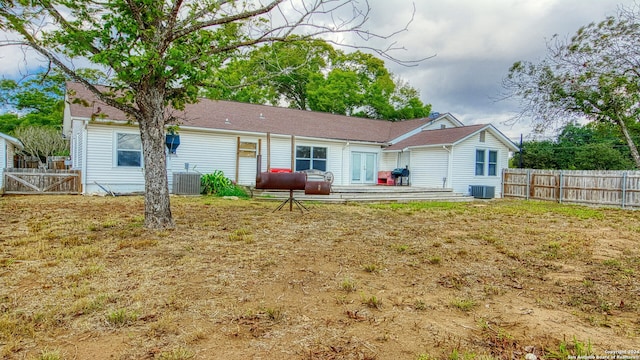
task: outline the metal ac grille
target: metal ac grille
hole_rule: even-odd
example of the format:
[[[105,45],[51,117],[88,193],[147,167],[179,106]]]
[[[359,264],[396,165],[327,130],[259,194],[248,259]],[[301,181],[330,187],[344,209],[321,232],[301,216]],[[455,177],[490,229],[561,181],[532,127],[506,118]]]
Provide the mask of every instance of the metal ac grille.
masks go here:
[[[469,188],[469,192],[474,198],[485,199],[490,199],[495,197],[495,187],[493,186],[477,185],[470,185]]]
[[[200,194],[201,184],[200,174],[196,173],[173,173],[173,194],[184,195],[196,195]]]

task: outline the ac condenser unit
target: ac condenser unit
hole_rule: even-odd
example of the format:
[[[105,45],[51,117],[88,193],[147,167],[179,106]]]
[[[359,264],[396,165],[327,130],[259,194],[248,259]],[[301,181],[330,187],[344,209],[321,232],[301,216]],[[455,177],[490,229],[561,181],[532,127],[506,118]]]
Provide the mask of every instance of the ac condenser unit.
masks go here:
[[[199,195],[201,192],[201,175],[198,173],[173,173],[173,194],[182,195]]]
[[[473,196],[474,198],[483,199],[490,199],[495,197],[495,187],[493,186],[477,185],[470,185],[469,188],[469,194]]]

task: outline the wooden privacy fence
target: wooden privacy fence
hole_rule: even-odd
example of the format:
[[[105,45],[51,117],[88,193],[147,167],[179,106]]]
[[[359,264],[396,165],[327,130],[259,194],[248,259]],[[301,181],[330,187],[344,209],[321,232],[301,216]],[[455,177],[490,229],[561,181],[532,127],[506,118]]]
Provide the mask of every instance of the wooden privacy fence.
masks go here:
[[[625,208],[640,208],[640,171],[583,171],[561,170],[511,169],[503,169],[503,197],[510,197],[556,201],[562,203],[572,203],[613,206],[619,206]]]
[[[10,194],[78,194],[82,192],[81,179],[81,172],[78,170],[59,170],[51,169],[47,170],[39,169],[24,169],[12,168],[3,170],[4,188],[5,193]]]

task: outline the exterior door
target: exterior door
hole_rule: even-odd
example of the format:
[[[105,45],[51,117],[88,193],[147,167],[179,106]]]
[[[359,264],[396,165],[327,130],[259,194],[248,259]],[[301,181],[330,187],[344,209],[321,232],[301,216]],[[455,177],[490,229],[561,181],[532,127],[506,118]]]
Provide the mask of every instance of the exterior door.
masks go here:
[[[351,183],[358,184],[376,184],[376,177],[375,175],[377,159],[377,154],[373,153],[353,152],[352,155],[352,170]]]

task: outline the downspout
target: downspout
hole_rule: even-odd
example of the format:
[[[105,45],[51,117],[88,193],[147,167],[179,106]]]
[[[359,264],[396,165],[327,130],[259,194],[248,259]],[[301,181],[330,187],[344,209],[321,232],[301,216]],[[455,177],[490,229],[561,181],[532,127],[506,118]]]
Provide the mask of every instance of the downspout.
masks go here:
[[[341,153],[341,178],[340,185],[345,185],[345,180],[349,178],[349,182],[346,182],[346,186],[350,184],[351,174],[350,168],[347,163],[346,165],[344,160],[345,156],[345,152],[348,152],[350,148],[350,142],[348,141],[343,145]],[[344,177],[346,173],[348,177]],[[351,160],[352,159],[349,159],[349,164]]]
[[[3,154],[4,154],[2,161],[2,162],[0,165],[0,169],[5,169],[9,167],[7,166],[9,154],[8,149],[8,141],[5,141],[4,144],[4,150]],[[3,176],[1,173],[0,176]]]
[[[82,136],[84,138],[82,150],[82,160],[81,173],[82,193],[85,194],[87,193],[87,166],[88,160],[87,162],[88,144],[88,121],[83,123]],[[113,162],[112,165],[113,167]]]
[[[452,144],[450,149],[449,149],[444,145],[441,147],[448,152],[447,167],[447,176],[443,181],[443,188],[446,188],[447,183],[451,185],[452,171],[452,157],[453,159],[452,153],[453,149],[453,145]]]

